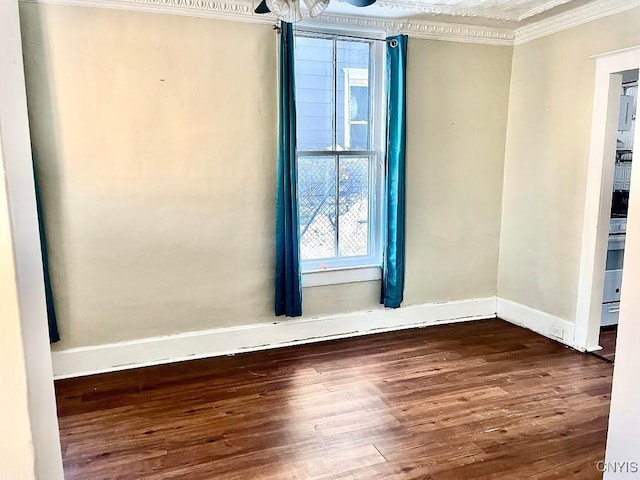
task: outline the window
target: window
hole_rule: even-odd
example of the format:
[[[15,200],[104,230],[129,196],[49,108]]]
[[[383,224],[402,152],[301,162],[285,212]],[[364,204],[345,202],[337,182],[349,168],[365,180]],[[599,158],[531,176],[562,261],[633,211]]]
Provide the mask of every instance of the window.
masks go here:
[[[320,33],[298,31],[296,35],[295,54],[296,87],[298,192],[301,260],[304,272],[367,266],[381,266],[381,227],[384,118],[382,114],[385,105],[382,86],[383,42]]]

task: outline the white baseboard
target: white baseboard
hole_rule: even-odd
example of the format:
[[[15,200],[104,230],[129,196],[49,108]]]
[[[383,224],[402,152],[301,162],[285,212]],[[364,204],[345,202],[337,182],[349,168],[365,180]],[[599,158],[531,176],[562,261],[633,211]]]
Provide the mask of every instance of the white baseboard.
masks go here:
[[[102,345],[76,348],[52,352],[54,378],[60,379],[194,359],[233,354],[363,335],[440,324],[491,318],[496,317],[496,297],[411,306],[398,309],[383,309],[337,315],[282,320],[277,322],[216,329]]]
[[[518,303],[498,297],[497,300],[497,316],[504,320],[519,326],[523,327],[574,348],[575,324],[569,321]]]

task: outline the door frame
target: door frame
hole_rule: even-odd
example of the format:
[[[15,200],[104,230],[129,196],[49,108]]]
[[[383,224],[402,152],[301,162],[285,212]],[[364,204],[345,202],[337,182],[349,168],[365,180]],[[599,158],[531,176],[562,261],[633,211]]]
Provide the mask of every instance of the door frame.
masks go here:
[[[0,180],[5,184],[0,194],[6,197],[7,210],[0,226],[12,252],[12,265],[1,272],[3,276],[0,288],[15,289],[16,316],[1,318],[21,333],[22,344],[4,350],[0,356],[8,368],[23,369],[24,384],[4,385],[0,387],[9,389],[9,398],[21,401],[20,395],[12,395],[12,390],[24,389],[26,398],[30,435],[29,439],[15,438],[8,440],[24,442],[23,448],[26,453],[23,457],[6,459],[8,471],[24,473],[20,478],[60,480],[64,478],[49,339],[44,285],[27,107],[18,0],[0,0],[0,170]],[[10,416],[15,405],[3,405]],[[9,421],[8,433],[16,427]]]
[[[596,63],[595,82],[586,188],[576,312],[575,347],[585,351],[594,351],[600,349],[599,342],[600,321],[602,305],[611,204],[611,193],[613,186],[619,105],[619,99],[622,82],[622,72],[640,68],[640,45],[633,47],[593,56]],[[640,142],[640,121],[636,121],[634,136],[635,142]],[[630,195],[640,195],[633,186]]]

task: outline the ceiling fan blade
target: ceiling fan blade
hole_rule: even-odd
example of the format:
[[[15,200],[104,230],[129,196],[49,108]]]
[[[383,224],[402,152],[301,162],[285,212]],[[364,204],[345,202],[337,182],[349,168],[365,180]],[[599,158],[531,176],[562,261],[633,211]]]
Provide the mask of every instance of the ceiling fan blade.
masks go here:
[[[259,5],[255,8],[254,13],[259,14],[263,14],[270,13],[271,11],[267,5],[266,0],[262,0]]]
[[[268,9],[277,17],[282,19],[287,16],[291,12],[294,0],[266,0],[266,4]]]
[[[375,3],[377,1],[375,0],[344,0],[348,3],[357,7],[366,7],[371,5]]]

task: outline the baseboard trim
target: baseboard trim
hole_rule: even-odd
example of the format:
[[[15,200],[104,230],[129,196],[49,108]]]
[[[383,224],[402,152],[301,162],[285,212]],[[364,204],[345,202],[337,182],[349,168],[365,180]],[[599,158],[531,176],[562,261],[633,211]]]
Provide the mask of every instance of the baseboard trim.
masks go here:
[[[527,306],[512,301],[497,297],[497,316],[506,321],[533,331],[539,334],[574,348],[575,324],[569,321]]]
[[[271,323],[266,323],[185,333],[96,346],[82,347],[52,352],[54,378],[61,379],[122,370],[154,365],[289,346],[411,328],[491,318],[496,317],[496,297],[485,298],[410,306],[398,309],[382,309],[345,314],[285,320]]]

